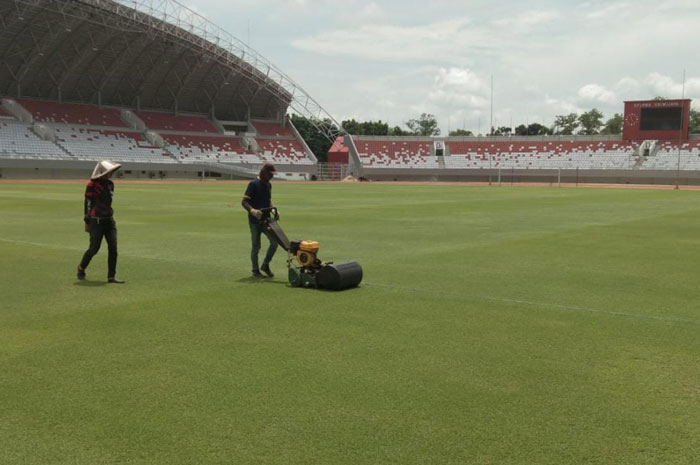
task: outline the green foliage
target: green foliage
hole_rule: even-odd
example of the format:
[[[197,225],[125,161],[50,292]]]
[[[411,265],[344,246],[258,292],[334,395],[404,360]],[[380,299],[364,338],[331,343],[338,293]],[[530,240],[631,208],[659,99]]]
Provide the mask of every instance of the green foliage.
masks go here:
[[[327,155],[332,143],[324,134],[315,127],[309,119],[303,116],[293,114],[289,117],[301,136],[319,161],[323,162],[327,161]],[[336,128],[330,120],[317,121],[317,122],[330,128]]]
[[[449,136],[473,136],[473,132],[468,130],[462,129],[457,129],[449,132]]]
[[[541,124],[537,123],[532,123],[527,126],[523,124],[520,125],[515,128],[515,134],[518,135],[528,136],[539,135],[551,135],[553,130]]]
[[[437,121],[434,115],[425,113],[424,113],[417,119],[411,119],[405,123],[409,130],[413,135],[428,136],[438,136],[440,132]]]
[[[700,133],[700,111],[695,110],[691,108],[689,118],[689,132],[692,134],[696,134]]]
[[[555,130],[554,133],[560,135],[573,135],[575,131],[579,125],[579,116],[575,113],[571,113],[567,115],[557,115],[555,119],[554,126]]]
[[[617,135],[622,133],[623,121],[623,116],[617,112],[613,117],[608,120],[601,131],[601,134],[608,135]]]
[[[497,129],[492,128],[492,134],[496,136],[505,136],[510,135],[512,131],[511,127],[502,126]]]
[[[381,121],[382,120],[374,121],[369,121],[359,122],[353,119],[341,121],[341,124],[347,132],[353,135],[369,135],[384,136],[389,134],[389,128],[388,124]]]
[[[394,126],[393,128],[389,129],[388,135],[393,136],[405,136],[412,135],[413,133],[398,126]]]
[[[591,110],[583,113],[578,117],[578,121],[581,127],[579,134],[586,135],[594,135],[598,133],[603,124],[602,120],[603,116],[602,112],[595,108]]]

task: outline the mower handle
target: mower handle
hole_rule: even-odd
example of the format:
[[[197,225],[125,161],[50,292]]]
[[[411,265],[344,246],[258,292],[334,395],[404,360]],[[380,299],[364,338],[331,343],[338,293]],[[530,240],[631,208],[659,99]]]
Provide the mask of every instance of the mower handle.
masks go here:
[[[269,207],[265,208],[261,208],[260,210],[263,214],[262,219],[269,219],[272,217],[275,221],[279,220],[279,215],[278,211],[276,207]]]

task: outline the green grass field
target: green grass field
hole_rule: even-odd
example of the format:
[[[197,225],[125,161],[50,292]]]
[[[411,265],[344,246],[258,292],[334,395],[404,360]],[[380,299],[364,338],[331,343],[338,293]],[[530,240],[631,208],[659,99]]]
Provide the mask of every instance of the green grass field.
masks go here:
[[[129,184],[117,182],[114,207],[119,233],[119,275],[126,285],[106,285],[106,243],[90,265],[86,283],[75,280],[75,269],[89,239],[82,229],[82,184],[0,184],[0,464],[529,464],[698,464],[700,453],[700,191],[671,190],[339,184],[275,184],[274,199],[281,212],[281,223],[290,238],[319,240],[321,259],[339,262],[355,259],[364,267],[364,281],[360,288],[335,293],[287,287],[284,250],[273,260],[274,280],[249,280],[249,230],[240,202],[244,184]]]

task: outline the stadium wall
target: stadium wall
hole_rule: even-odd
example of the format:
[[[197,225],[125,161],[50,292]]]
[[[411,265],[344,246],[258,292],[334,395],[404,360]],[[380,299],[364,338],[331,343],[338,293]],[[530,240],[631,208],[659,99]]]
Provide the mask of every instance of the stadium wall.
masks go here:
[[[670,185],[676,184],[677,178],[680,185],[700,185],[700,171],[682,171],[677,175],[677,171],[627,170],[537,170],[497,169],[469,170],[421,169],[410,170],[383,168],[374,169],[370,168],[363,168],[360,175],[364,178],[371,181],[447,182],[486,182],[506,184],[517,183],[542,183],[555,185],[559,183],[572,184],[637,184]]]
[[[218,164],[199,163],[185,164],[163,163],[122,163],[123,168],[117,172],[119,177],[123,179],[154,179],[191,180],[205,178],[232,180],[253,179],[258,172],[259,166],[242,166]],[[0,159],[0,179],[88,179],[95,165],[96,161],[62,160],[18,159]],[[293,165],[276,165],[279,173],[295,173],[304,174],[308,180],[316,173],[316,165],[301,167]]]

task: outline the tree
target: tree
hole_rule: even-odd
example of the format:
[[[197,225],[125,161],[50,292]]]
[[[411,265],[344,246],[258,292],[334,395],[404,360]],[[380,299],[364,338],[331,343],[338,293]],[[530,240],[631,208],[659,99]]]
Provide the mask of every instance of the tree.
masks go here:
[[[528,135],[550,135],[552,134],[552,130],[546,126],[543,125],[538,123],[532,123],[528,125]]]
[[[363,135],[362,128],[361,124],[354,119],[349,119],[351,120],[346,120],[341,122],[342,127],[350,134],[355,135]]]
[[[689,118],[690,119],[689,124],[689,132],[692,134],[696,134],[700,133],[700,111],[695,110],[691,108]]]
[[[463,129],[456,129],[458,130],[453,130],[449,132],[449,136],[473,136],[473,135],[472,131],[467,130]]]
[[[557,115],[554,122],[555,134],[568,135],[572,135],[576,129],[579,125],[579,116],[575,113],[571,113],[567,115]]]
[[[606,122],[603,128],[600,133],[607,135],[616,135],[622,133],[623,120],[623,116],[617,113]]]
[[[393,136],[401,136],[412,135],[412,133],[406,130],[405,130],[398,126],[394,126],[393,128],[389,129],[388,134],[388,135]]]
[[[507,136],[511,134],[513,128],[502,126],[497,129],[492,129],[492,134],[496,136]]]
[[[316,128],[310,119],[303,116],[293,114],[289,117],[301,136],[319,161],[323,162],[327,161],[327,155],[332,143],[320,130]],[[329,119],[313,121],[317,124],[324,125],[329,128],[337,129]]]
[[[593,135],[598,134],[600,129],[603,124],[602,120],[603,116],[602,112],[594,108],[587,112],[582,113],[578,118],[578,122],[580,123],[582,129],[579,132],[579,134],[586,135]]]
[[[518,135],[523,136],[528,135],[528,127],[523,124],[521,124],[515,128],[515,134]]]
[[[389,128],[387,123],[384,123],[380,120],[376,121],[371,121],[359,122],[353,119],[341,121],[341,124],[346,131],[354,135],[377,135],[386,136],[389,132]]]
[[[436,118],[431,114],[424,113],[417,119],[411,119],[405,123],[411,133],[415,135],[426,136],[438,136],[440,132]]]
[[[551,129],[541,124],[537,123],[532,123],[527,126],[523,124],[520,125],[515,128],[515,134],[524,136],[541,135],[551,135],[552,131]]]

